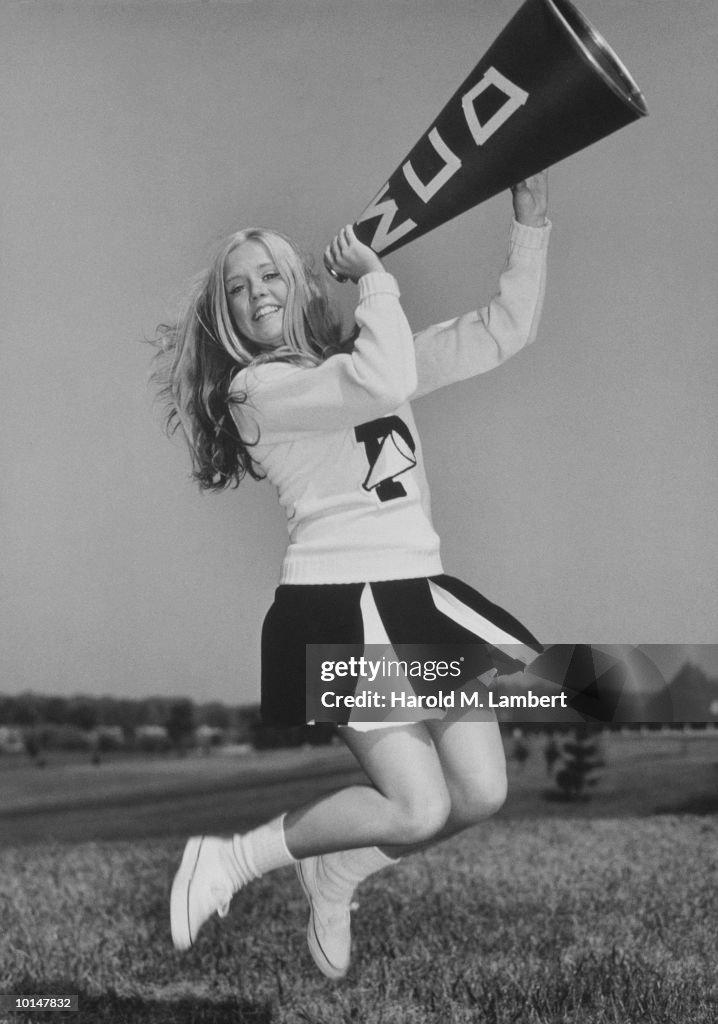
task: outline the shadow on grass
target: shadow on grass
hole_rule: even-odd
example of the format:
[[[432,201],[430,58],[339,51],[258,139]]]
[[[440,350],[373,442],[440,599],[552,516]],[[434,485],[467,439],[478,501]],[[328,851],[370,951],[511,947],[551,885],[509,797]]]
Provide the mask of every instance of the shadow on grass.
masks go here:
[[[543,790],[540,797],[545,801],[550,803],[567,804],[587,804],[591,798],[590,793],[569,793],[557,789],[553,790]]]
[[[237,997],[214,1000],[189,996],[166,1000],[147,998],[140,996],[122,996],[112,991],[100,995],[77,991],[77,986],[71,982],[41,980],[25,978],[13,984],[13,992],[40,995],[78,995],[79,1012],[50,1011],[46,1012],[30,1011],[4,1014],[0,1012],[0,1020],[20,1024],[58,1024],[63,1020],[73,1024],[135,1024],[140,1021],[144,1024],[271,1024],[272,1015],[270,1004],[266,1002],[259,1003]]]
[[[711,815],[718,814],[718,793],[713,794],[703,794],[687,800],[670,805],[660,805],[655,808],[654,813],[658,815],[666,814],[673,815],[687,814],[698,815]]]

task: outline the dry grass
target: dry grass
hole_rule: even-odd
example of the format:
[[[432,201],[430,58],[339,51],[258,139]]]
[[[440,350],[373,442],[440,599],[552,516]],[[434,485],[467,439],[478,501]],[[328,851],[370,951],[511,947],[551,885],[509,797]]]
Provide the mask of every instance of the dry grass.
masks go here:
[[[304,947],[305,904],[292,872],[285,869],[255,883],[235,899],[229,919],[209,922],[196,947],[182,956],[171,949],[166,912],[166,886],[180,847],[175,843],[150,842],[4,850],[0,855],[2,920],[0,992],[79,992],[83,1021],[263,1024],[415,1024],[446,1022],[545,1024],[713,1024],[718,1016],[715,962],[718,911],[717,822],[714,817],[666,817],[638,820],[491,822],[366,882],[355,922],[355,959],[349,978],[336,986],[315,971]]]
[[[541,797],[549,784],[537,748],[525,769],[510,764],[511,798],[497,818],[369,880],[360,892],[361,907],[354,920],[355,956],[349,977],[336,986],[317,973],[304,946],[306,907],[292,870],[283,870],[255,883],[236,898],[229,919],[209,922],[194,950],[179,956],[170,945],[166,896],[185,833],[231,821],[238,806],[249,821],[340,780],[347,767],[340,751],[294,753],[237,764],[106,764],[99,770],[70,761],[42,792],[43,772],[16,765],[13,785],[0,796],[0,819],[6,834],[26,830],[0,852],[0,993],[80,994],[80,1015],[18,1013],[17,1024],[62,1018],[96,1024],[418,1024],[716,1024],[718,1007],[715,973],[718,932],[718,817],[714,814],[656,813],[699,805],[706,812],[716,808],[716,738],[611,738],[607,766],[594,800],[586,804],[546,803]],[[111,827],[122,841],[74,842],[77,837],[103,833]],[[53,822],[57,839],[32,843],[33,834],[46,837]],[[145,800],[138,797],[137,779],[146,772]],[[68,779],[81,777],[82,789],[68,789]]]

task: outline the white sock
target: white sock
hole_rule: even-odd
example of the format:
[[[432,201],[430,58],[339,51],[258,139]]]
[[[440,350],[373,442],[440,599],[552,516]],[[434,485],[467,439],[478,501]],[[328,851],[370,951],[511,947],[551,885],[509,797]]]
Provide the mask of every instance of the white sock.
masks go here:
[[[227,866],[236,891],[252,880],[260,877],[270,871],[294,863],[295,859],[287,847],[284,834],[284,815],[281,816],[245,834],[236,834],[229,840]]]
[[[350,899],[360,882],[382,869],[398,862],[399,858],[393,859],[384,854],[377,846],[340,851],[320,856],[320,869],[322,889],[326,895],[339,899]]]

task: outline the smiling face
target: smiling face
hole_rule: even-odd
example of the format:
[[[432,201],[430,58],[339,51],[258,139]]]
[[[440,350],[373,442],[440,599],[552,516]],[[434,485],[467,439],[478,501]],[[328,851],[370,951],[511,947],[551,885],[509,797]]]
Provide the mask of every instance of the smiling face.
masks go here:
[[[260,350],[271,350],[282,344],[284,312],[288,294],[288,289],[267,249],[259,240],[248,239],[232,250],[226,257],[224,267],[224,280],[228,306],[235,326],[244,339]]]

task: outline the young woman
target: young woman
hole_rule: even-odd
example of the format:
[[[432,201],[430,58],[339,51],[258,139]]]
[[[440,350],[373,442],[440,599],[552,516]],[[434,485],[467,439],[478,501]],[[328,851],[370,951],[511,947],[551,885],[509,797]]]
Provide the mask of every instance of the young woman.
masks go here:
[[[420,443],[409,401],[442,386],[492,369],[535,339],[543,299],[548,237],[546,173],[522,182],[512,190],[514,219],[499,292],[487,307],[413,335],[399,302],[399,288],[376,254],[345,227],[324,252],[327,266],[359,285],[355,332],[345,344],[320,279],[286,236],[262,229],[242,230],[225,241],[208,271],[200,277],[177,323],[164,328],[158,375],[169,404],[169,424],[183,428],[199,486],[214,490],[239,482],[245,474],[270,479],[288,516],[289,542],[274,603],[266,616],[262,640],[262,716],[269,723],[296,724],[305,722],[305,644],[383,645],[472,643],[485,653],[476,674],[489,673],[518,654],[525,663],[540,648],[526,628],[462,582],[444,574],[431,517]],[[316,964],[328,978],[342,978],[350,965],[350,906],[355,888],[365,877],[431,842],[446,838],[496,812],[506,797],[503,743],[492,712],[463,719],[458,711],[434,718],[404,723],[362,722],[355,711],[338,732],[371,781],[317,799],[248,833],[227,838],[193,837],[188,841],[171,892],[171,930],[176,948],[187,949],[212,913],[227,914],[232,896],[251,880],[282,865],[294,864],[309,905],[308,944]]]

